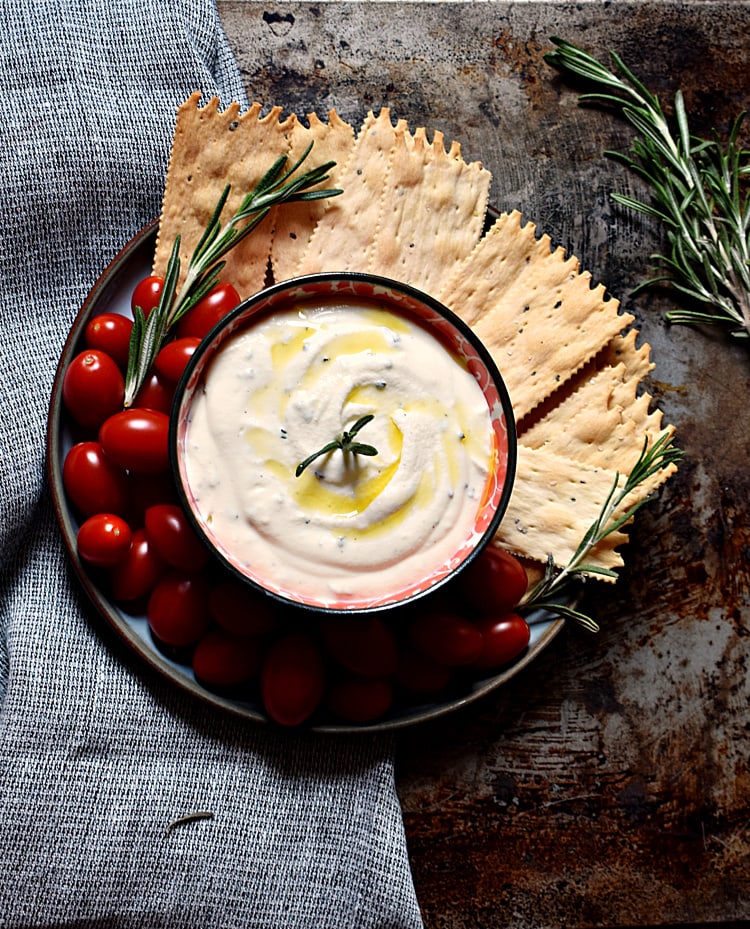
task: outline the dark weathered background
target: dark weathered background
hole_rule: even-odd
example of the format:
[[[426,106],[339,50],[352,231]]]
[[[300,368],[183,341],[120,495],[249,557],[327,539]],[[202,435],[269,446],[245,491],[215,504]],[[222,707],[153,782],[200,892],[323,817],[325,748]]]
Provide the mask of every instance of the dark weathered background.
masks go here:
[[[368,110],[390,105],[394,114],[461,141],[466,160],[481,159],[494,175],[493,202],[498,208],[518,208],[557,244],[569,250],[634,313],[656,363],[650,386],[687,455],[680,473],[640,515],[626,554],[628,567],[618,585],[590,591],[589,604],[603,626],[599,636],[566,628],[542,657],[499,693],[442,722],[406,732],[399,740],[400,789],[416,887],[429,929],[627,926],[722,923],[750,920],[750,723],[748,669],[750,621],[750,472],[750,346],[663,323],[670,295],[652,293],[630,300],[629,291],[649,274],[649,254],[662,244],[653,225],[612,206],[608,192],[644,193],[636,178],[602,155],[605,149],[627,150],[632,132],[608,114],[578,106],[576,96],[542,60],[552,34],[564,36],[600,55],[615,49],[667,104],[681,85],[697,132],[725,131],[735,114],[750,104],[750,6],[746,3],[303,3],[223,2],[218,4],[252,98],[302,114],[334,108],[356,125]]]

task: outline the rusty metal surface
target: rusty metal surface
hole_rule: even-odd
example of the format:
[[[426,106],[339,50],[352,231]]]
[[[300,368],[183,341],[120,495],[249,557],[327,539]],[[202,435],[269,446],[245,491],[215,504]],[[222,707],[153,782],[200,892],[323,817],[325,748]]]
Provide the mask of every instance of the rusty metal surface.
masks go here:
[[[635,177],[602,156],[603,149],[627,149],[631,131],[607,114],[579,107],[574,93],[545,65],[542,57],[554,33],[578,42],[601,56],[611,47],[667,102],[681,85],[698,134],[723,129],[738,111],[749,105],[750,7],[745,3],[355,3],[337,4],[261,3],[244,1],[218,3],[251,97],[299,113],[336,109],[351,122],[384,104],[413,125],[427,125],[461,141],[466,159],[481,158],[494,175],[492,202],[501,209],[516,207],[571,253],[633,313],[657,365],[649,383],[687,456],[679,474],[639,516],[626,552],[627,568],[616,587],[592,587],[586,597],[603,630],[597,636],[568,627],[541,658],[500,692],[454,717],[405,734],[398,742],[399,785],[416,888],[429,929],[737,924],[750,919],[750,691],[748,668],[750,637],[750,349],[717,336],[665,325],[662,314],[674,301],[656,291],[630,300],[629,291],[649,274],[648,255],[662,244],[653,225],[612,206],[608,191],[643,194]]]

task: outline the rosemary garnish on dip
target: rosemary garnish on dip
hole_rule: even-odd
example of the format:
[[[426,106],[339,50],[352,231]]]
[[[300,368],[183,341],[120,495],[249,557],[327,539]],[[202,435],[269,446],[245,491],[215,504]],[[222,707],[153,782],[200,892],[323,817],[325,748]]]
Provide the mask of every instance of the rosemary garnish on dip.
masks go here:
[[[739,113],[723,146],[716,134],[710,141],[691,135],[683,95],[678,89],[673,104],[678,133],[673,134],[659,101],[612,51],[610,55],[618,75],[573,43],[553,36],[556,50],[544,58],[566,75],[585,79],[595,90],[579,95],[579,100],[614,107],[640,134],[631,145],[632,158],[619,152],[606,152],[643,178],[651,189],[651,203],[614,193],[612,200],[655,219],[665,225],[670,254],[650,256],[663,273],[641,284],[635,292],[654,284],[667,283],[702,308],[673,310],[665,314],[669,323],[708,324],[727,326],[731,335],[744,339],[750,337],[750,197],[744,182],[750,174],[749,151],[739,144],[739,132],[746,113]]]
[[[335,450],[339,449],[343,452],[363,455],[372,457],[379,453],[374,446],[354,441],[355,437],[364,426],[374,419],[374,414],[368,414],[359,418],[349,430],[345,431],[339,436],[305,459],[297,467],[295,473],[296,477],[300,477],[307,467],[318,458]]]
[[[640,455],[624,482],[620,481],[621,475],[617,472],[611,489],[597,518],[588,529],[571,559],[566,566],[558,570],[554,564],[553,555],[549,556],[544,576],[525,596],[519,607],[523,614],[540,608],[557,615],[575,620],[592,631],[598,631],[599,627],[591,617],[566,605],[555,602],[554,598],[564,591],[573,579],[589,575],[598,575],[616,579],[616,572],[608,568],[585,563],[585,559],[591,550],[606,537],[628,523],[648,498],[645,497],[618,514],[619,507],[637,487],[661,469],[678,463],[683,453],[672,444],[671,432],[665,430],[653,443],[649,449],[647,437]]]
[[[214,288],[225,263],[221,259],[259,225],[273,207],[286,203],[323,199],[341,194],[341,190],[316,187],[328,179],[328,173],[336,162],[329,161],[298,176],[292,177],[308,156],[312,148],[312,142],[292,167],[285,171],[288,156],[282,155],[276,160],[252,191],[245,196],[236,212],[222,225],[221,215],[230,192],[229,184],[224,190],[189,263],[185,279],[178,293],[177,284],[180,274],[180,237],[176,236],[167,267],[164,286],[158,306],[146,318],[139,306],[135,308],[125,385],[124,407],[131,406],[146,378],[168,332],[177,321]]]

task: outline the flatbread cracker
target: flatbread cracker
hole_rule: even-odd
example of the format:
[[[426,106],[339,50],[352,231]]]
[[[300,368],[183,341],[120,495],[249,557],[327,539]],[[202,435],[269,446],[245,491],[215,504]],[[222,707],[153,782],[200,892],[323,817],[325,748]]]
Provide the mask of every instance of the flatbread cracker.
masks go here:
[[[396,130],[407,126],[403,120],[393,126],[389,109],[383,108],[377,117],[370,111],[358,134],[350,157],[339,175],[338,184],[344,191],[343,195],[330,200],[312,235],[296,271],[297,275],[330,271],[361,270],[367,266],[373,233],[379,214],[380,204],[389,165],[389,156],[394,143]]]
[[[651,407],[652,398],[646,393],[638,393],[639,384],[653,366],[649,359],[650,347],[646,344],[639,348],[635,347],[637,331],[631,330],[624,336],[618,336],[596,357],[584,367],[554,405],[555,394],[547,401],[543,415],[527,426],[523,423],[519,428],[519,442],[529,448],[546,448],[587,465],[611,468],[629,473],[642,451],[644,438],[654,441],[662,431],[662,413]]]
[[[178,110],[172,150],[167,175],[153,268],[155,274],[164,276],[174,240],[180,235],[181,281],[185,276],[190,258],[226,185],[231,184],[231,191],[223,215],[227,219],[236,211],[245,195],[252,190],[277,158],[288,153],[296,117],[291,116],[281,121],[281,107],[274,107],[261,118],[261,104],[255,103],[242,115],[236,102],[219,112],[219,98],[213,98],[203,107],[198,106],[202,94],[195,92]],[[223,277],[233,283],[243,299],[264,287],[273,231],[273,217],[271,213],[257,229],[227,255]]]
[[[324,186],[331,188],[338,187],[341,173],[352,152],[355,140],[354,129],[333,110],[328,113],[328,122],[322,122],[314,112],[308,115],[309,128],[297,121],[291,135],[290,161],[294,162],[303,155],[306,148],[312,142],[313,148],[308,158],[310,165],[318,165],[332,161],[336,163],[329,173],[329,179]],[[277,213],[275,230],[271,250],[271,265],[274,281],[287,280],[294,275],[316,225],[330,203],[328,199],[287,204]]]
[[[550,554],[558,567],[563,567],[574,554],[586,530],[597,518],[614,484],[616,473],[608,469],[590,467],[543,449],[529,449],[522,446],[518,449],[517,476],[505,516],[492,543],[520,556],[544,563]],[[623,561],[616,548],[627,541],[627,535],[618,531],[607,538],[606,543],[586,560],[604,567],[615,568],[622,566]]]
[[[613,402],[626,406],[633,401],[638,387],[654,366],[650,358],[650,347],[647,343],[636,349],[637,330],[630,329],[612,338],[597,355],[571,377],[559,384],[553,393],[544,398],[518,426],[519,435],[530,436],[539,424],[542,440],[549,438],[549,427],[540,425],[547,416],[563,416],[557,413],[558,408],[570,411],[573,416],[581,404],[573,396],[589,381],[621,365],[623,390],[619,385],[619,377],[613,379]]]
[[[537,239],[535,235],[535,227],[529,223],[522,227],[522,214],[516,210],[500,215],[470,254],[454,268],[435,296],[458,313],[467,324],[472,326],[480,320],[486,311],[487,301],[499,286],[505,293],[517,281],[522,293],[526,292],[525,277],[528,266],[549,259],[551,244],[549,237],[544,235]],[[561,280],[567,276],[567,269],[563,269]]]
[[[551,250],[549,237],[543,236],[537,240],[533,223],[522,226],[520,213],[515,211],[500,216],[468,258],[459,265],[450,282],[440,293],[440,299],[467,322],[482,340],[497,364],[508,389],[517,422],[578,370],[612,338],[633,321],[633,315],[619,312],[619,301],[606,297],[604,286],[591,287],[591,275],[581,271],[576,257],[566,258],[563,249]]]
[[[381,203],[381,210],[370,253],[367,271],[397,279],[430,293],[436,292],[454,265],[469,254],[480,239],[485,220],[491,176],[478,162],[468,164],[462,159],[460,145],[455,141],[446,152],[443,133],[435,132],[431,145],[422,127],[411,136],[406,129],[398,130],[390,157],[391,162]]]

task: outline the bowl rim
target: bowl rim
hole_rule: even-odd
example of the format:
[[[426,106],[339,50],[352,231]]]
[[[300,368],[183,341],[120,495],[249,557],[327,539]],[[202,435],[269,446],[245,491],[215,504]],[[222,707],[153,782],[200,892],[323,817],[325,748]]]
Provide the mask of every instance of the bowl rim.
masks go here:
[[[512,493],[517,465],[517,431],[510,396],[499,368],[484,343],[464,320],[434,297],[414,286],[385,276],[356,271],[325,271],[300,276],[273,283],[246,298],[224,317],[203,337],[190,358],[177,384],[170,416],[168,437],[170,465],[180,505],[195,531],[214,557],[237,578],[276,603],[318,615],[355,616],[369,615],[410,605],[427,595],[432,595],[471,564],[489,544],[504,517]],[[281,294],[317,284],[334,284],[362,285],[399,292],[411,300],[422,304],[444,319],[469,343],[478,356],[499,396],[507,436],[506,471],[497,505],[491,518],[474,547],[463,560],[431,585],[392,601],[344,608],[309,602],[301,602],[270,589],[244,573],[218,549],[195,514],[184,486],[180,466],[180,411],[189,385],[213,349],[215,341],[223,332],[234,327],[237,320],[247,314],[250,322],[255,307],[260,316],[266,312],[263,306]],[[443,346],[444,338],[433,330],[428,320],[418,320]]]

